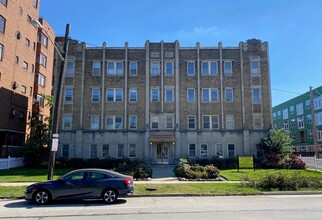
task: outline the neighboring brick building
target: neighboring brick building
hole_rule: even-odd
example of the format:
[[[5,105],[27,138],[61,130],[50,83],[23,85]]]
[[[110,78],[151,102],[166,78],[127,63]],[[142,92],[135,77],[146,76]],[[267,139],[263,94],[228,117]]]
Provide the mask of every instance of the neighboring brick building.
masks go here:
[[[253,39],[241,43],[236,47],[223,47],[220,42],[217,47],[200,47],[199,43],[194,47],[180,47],[179,42],[169,43],[151,43],[147,41],[144,47],[128,47],[127,42],[123,48],[106,47],[105,42],[101,48],[91,48],[75,40],[70,40],[61,109],[58,156],[70,158],[100,158],[111,157],[118,158],[125,157],[142,159],[151,164],[171,164],[183,157],[210,158],[214,156],[233,157],[237,155],[256,155],[256,145],[272,125],[271,98],[269,68],[268,43]]]
[[[0,156],[7,156],[7,149],[12,146],[21,146],[31,133],[30,121],[33,116],[33,105],[37,99],[37,93],[43,93],[51,96],[51,88],[53,64],[53,58],[54,48],[52,44],[48,44],[48,46],[45,50],[38,42],[37,28],[33,27],[30,21],[33,19],[38,19],[39,11],[39,0],[27,1],[14,1],[2,0],[0,3]],[[45,68],[39,67],[39,55],[37,61],[36,58],[38,53],[46,54],[47,64]],[[46,89],[41,89],[38,86],[38,78],[40,71],[46,78]],[[39,19],[43,24],[54,37],[54,33],[48,24],[43,19]],[[40,111],[48,116],[49,110]]]
[[[304,156],[314,156],[314,142],[312,130],[312,112],[310,100],[310,92],[307,92],[299,96],[283,103],[273,107],[273,122],[275,128],[284,128],[285,131],[288,132],[292,140],[293,151]],[[313,90],[315,120],[316,130],[316,134],[318,147],[318,151],[321,155],[322,151],[322,86],[321,86]]]

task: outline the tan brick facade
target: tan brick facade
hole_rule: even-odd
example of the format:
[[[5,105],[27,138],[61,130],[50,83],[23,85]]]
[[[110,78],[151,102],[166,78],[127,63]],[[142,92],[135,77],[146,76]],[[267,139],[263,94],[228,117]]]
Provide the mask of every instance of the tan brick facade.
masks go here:
[[[88,158],[109,156],[114,157],[130,157],[143,159],[150,163],[172,163],[185,156],[210,158],[214,156],[222,156],[226,157],[256,154],[256,145],[271,126],[271,104],[268,47],[268,43],[253,39],[241,43],[236,47],[223,47],[220,41],[217,47],[200,47],[199,43],[194,47],[180,47],[179,42],[169,43],[154,43],[146,42],[145,47],[139,48],[130,48],[126,42],[124,48],[114,48],[104,45],[100,48],[90,48],[84,43],[72,40],[69,43],[68,59],[74,69],[66,70],[74,74],[65,77],[63,102],[61,115],[59,156]],[[99,62],[100,68],[99,74],[93,74],[93,62]],[[92,101],[94,90],[99,93],[99,100]],[[137,99],[133,102],[131,93],[134,89]],[[72,101],[65,95],[72,90]],[[131,121],[136,116],[136,123]],[[138,70],[133,72],[133,66]]]

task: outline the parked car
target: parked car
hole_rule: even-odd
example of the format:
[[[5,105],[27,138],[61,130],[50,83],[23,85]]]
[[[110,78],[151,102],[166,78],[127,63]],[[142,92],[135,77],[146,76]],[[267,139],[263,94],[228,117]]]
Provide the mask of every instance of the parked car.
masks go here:
[[[56,180],[52,180],[43,182],[36,183],[26,187],[25,199],[32,201],[36,204],[43,205],[53,200],[96,199],[101,199],[107,204],[113,203],[120,197],[134,194],[134,186],[132,177],[108,170],[100,169],[80,169],[69,172]]]

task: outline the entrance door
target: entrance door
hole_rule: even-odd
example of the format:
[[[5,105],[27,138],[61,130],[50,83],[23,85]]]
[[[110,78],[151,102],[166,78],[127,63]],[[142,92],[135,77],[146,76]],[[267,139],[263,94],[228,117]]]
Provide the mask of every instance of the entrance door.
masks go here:
[[[165,143],[160,143],[158,144],[157,145],[157,163],[160,164],[169,164],[169,145]]]

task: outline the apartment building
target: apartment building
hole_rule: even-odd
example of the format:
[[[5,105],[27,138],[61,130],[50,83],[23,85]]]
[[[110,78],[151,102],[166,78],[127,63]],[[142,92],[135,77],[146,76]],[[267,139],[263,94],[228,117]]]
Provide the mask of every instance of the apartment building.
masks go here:
[[[129,47],[128,42],[122,47],[108,47],[105,42],[99,47],[90,47],[76,40],[70,40],[63,89],[63,98],[61,104],[58,157],[73,158],[121,158],[125,157],[141,159],[151,164],[173,164],[182,157],[199,158],[210,158],[214,156],[231,157],[238,155],[256,155],[256,145],[272,126],[271,100],[268,43],[252,38],[234,47],[224,47],[220,41],[215,47],[203,47],[198,43],[193,47],[180,47],[179,42],[146,42],[144,47]]]
[[[32,130],[30,124],[32,117],[36,115],[34,105],[41,100],[39,94],[44,94],[51,95],[51,87],[53,64],[53,58],[54,48],[52,44],[43,45],[48,35],[43,35],[43,31],[39,31],[30,22],[34,19],[38,20],[39,12],[39,0],[21,1],[1,0],[0,3],[0,156],[8,156],[8,149],[14,146],[21,146],[30,135]],[[53,30],[43,18],[40,21],[49,33],[54,34]],[[44,106],[40,106],[39,114],[49,115],[49,110],[44,110]]]
[[[317,141],[318,147],[318,151],[321,155],[322,149],[322,86],[312,90],[313,94],[312,100],[313,98],[314,107],[311,105],[310,92],[307,92],[299,96],[274,107],[273,108],[273,122],[275,128],[284,128],[285,131],[289,133],[290,137],[292,140],[293,151],[304,156],[313,156],[315,151],[314,148],[314,139],[313,135],[316,135]],[[316,130],[316,134],[312,133],[312,106],[314,109],[314,114]]]

